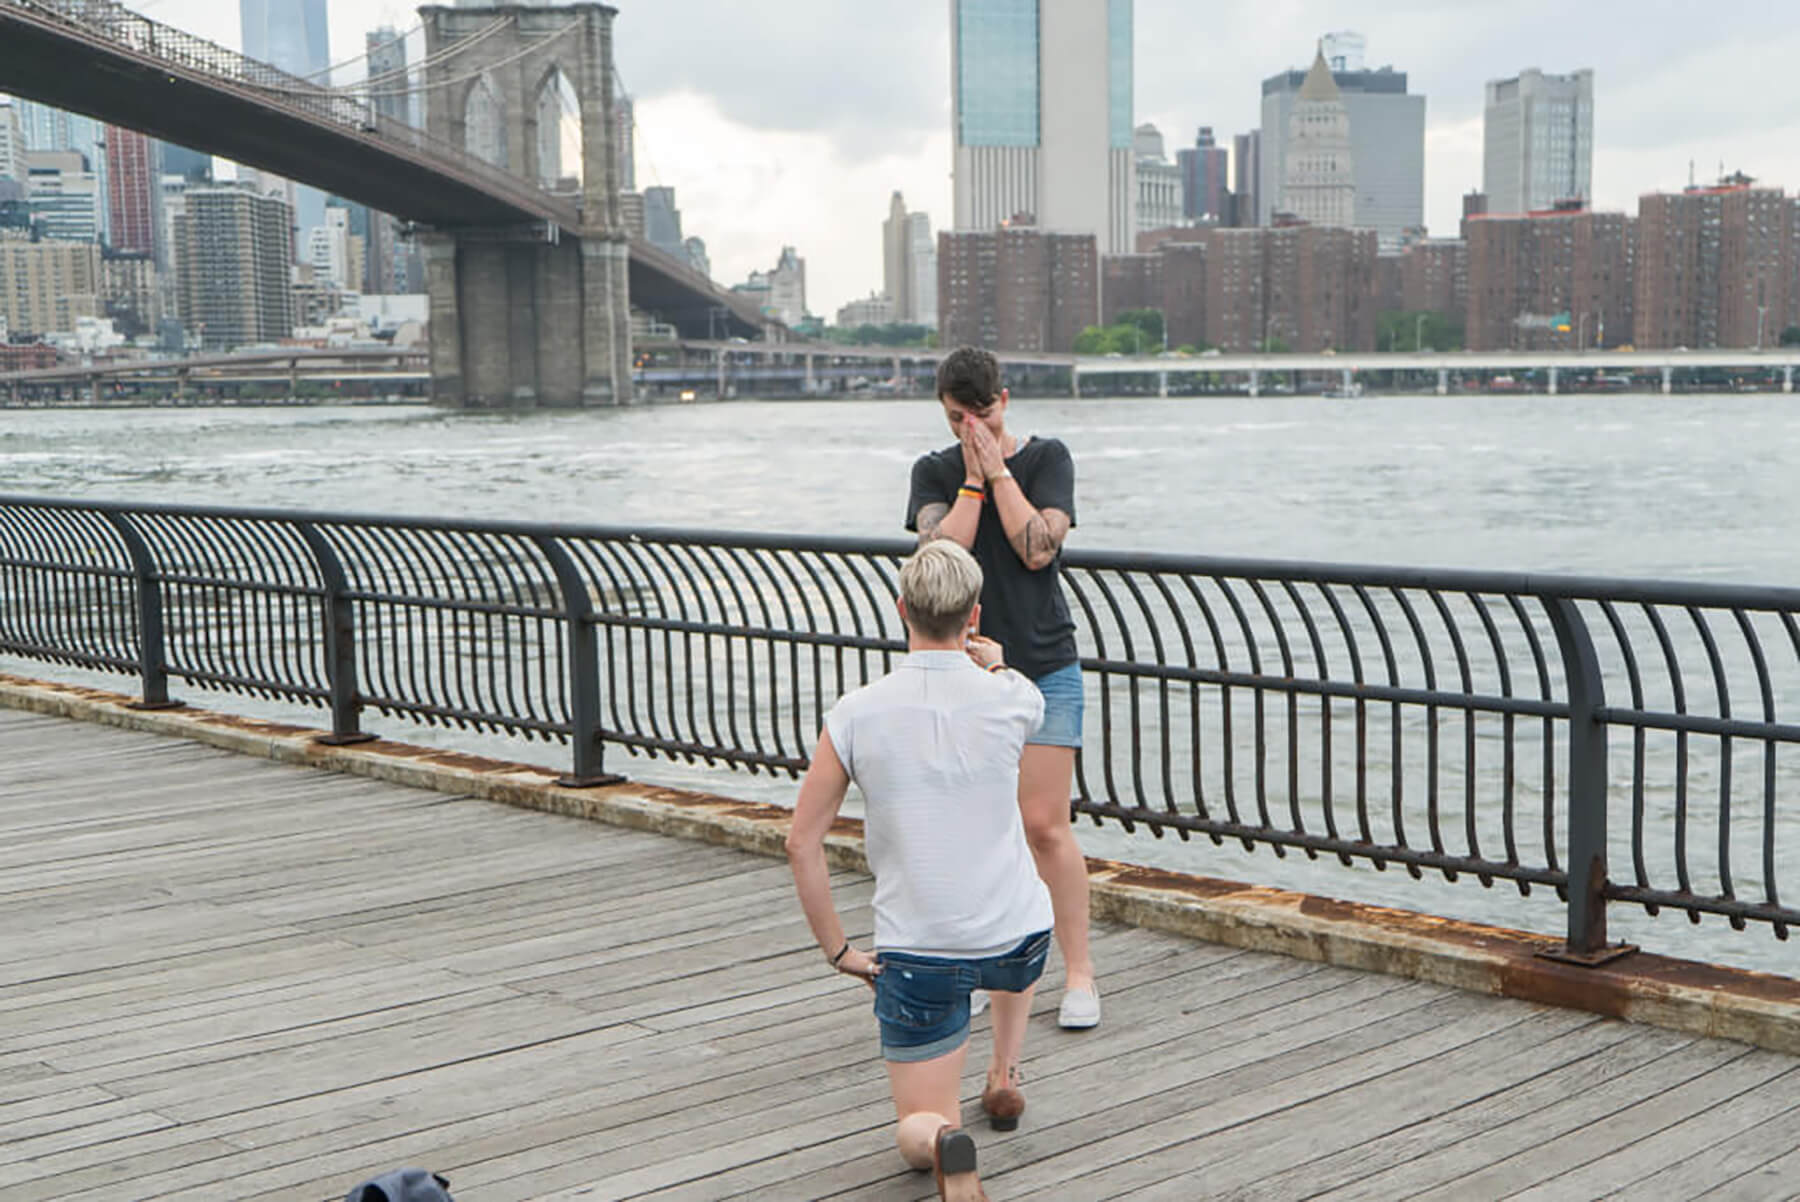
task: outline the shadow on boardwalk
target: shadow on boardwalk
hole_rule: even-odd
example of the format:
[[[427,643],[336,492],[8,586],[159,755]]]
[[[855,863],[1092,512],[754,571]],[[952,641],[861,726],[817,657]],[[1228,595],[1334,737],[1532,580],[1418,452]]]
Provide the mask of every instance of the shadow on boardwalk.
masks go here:
[[[234,756],[199,745],[0,710],[0,1199],[330,1198],[380,1169],[416,1163],[448,1174],[464,1202],[544,1197],[695,1199],[921,1198],[931,1182],[900,1169],[866,992],[821,968],[781,863],[719,848]],[[1011,1136],[975,1129],[995,1199],[1597,1198],[1770,1199],[1800,1192],[1800,1062],[1775,1052],[1114,926],[1096,932],[1108,1023],[1089,1035],[1056,1031],[1054,971],[1027,1048],[1027,1120]],[[868,880],[838,881],[854,930],[867,933]],[[964,1112],[975,1122],[978,1079],[969,1077]]]

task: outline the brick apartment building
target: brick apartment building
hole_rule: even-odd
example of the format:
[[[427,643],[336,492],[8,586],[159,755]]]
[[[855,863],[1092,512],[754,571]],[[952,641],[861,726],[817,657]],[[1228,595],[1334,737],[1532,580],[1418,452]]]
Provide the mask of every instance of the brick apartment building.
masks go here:
[[[1103,274],[1122,294],[1104,298],[1103,307],[1109,315],[1138,306],[1149,278],[1160,274],[1162,308],[1169,345],[1204,344],[1235,352],[1255,350],[1273,343],[1298,351],[1372,349],[1378,312],[1376,277],[1378,238],[1373,231],[1291,225],[1275,228],[1215,228],[1179,231],[1184,236],[1158,239],[1154,255],[1108,257]],[[1140,261],[1160,258],[1160,272]]]
[[[1780,189],[1758,187],[1740,176],[1717,187],[1689,189],[1677,194],[1649,194],[1640,198],[1639,258],[1635,295],[1638,316],[1637,345],[1647,348],[1773,345],[1783,328],[1800,320],[1800,200],[1786,198]]]
[[[1099,322],[1100,264],[1094,235],[1062,234],[1015,222],[990,232],[946,231],[939,235],[939,337],[941,346],[976,345],[1012,351],[1068,351],[1082,330]]]
[[[1472,215],[1465,223],[1467,266],[1467,310],[1464,345],[1473,350],[1518,349],[1566,349],[1629,344],[1633,339],[1635,307],[1634,278],[1638,222],[1624,215],[1571,208],[1510,215]]]

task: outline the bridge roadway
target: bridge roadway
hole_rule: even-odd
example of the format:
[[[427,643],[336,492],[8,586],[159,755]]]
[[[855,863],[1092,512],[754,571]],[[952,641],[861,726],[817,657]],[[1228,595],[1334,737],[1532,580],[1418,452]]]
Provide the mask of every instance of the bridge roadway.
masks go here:
[[[785,865],[747,853],[250,758],[182,741],[0,709],[0,1199],[333,1198],[376,1171],[412,1163],[446,1173],[463,1198],[921,1199],[930,1181],[900,1169],[866,993],[824,970],[794,903]],[[1031,1107],[1019,1132],[1000,1136],[979,1123],[974,1074],[963,1090],[995,1199],[1588,1198],[1766,1200],[1800,1192],[1800,1061],[1777,1052],[1111,925],[1096,931],[1108,1020],[1090,1035],[1055,1030],[1052,992],[1036,1005],[1024,1073]],[[867,936],[869,879],[844,873],[836,879],[853,931]]]

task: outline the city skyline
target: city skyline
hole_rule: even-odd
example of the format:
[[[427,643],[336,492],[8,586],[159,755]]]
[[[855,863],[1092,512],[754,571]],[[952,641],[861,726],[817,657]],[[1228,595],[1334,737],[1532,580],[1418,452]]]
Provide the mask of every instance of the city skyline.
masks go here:
[[[1484,84],[1534,66],[1555,74],[1589,66],[1596,72],[1594,206],[1634,213],[1638,194],[1686,185],[1690,161],[1702,182],[1739,168],[1771,184],[1800,190],[1800,165],[1789,149],[1800,132],[1800,112],[1780,102],[1785,62],[1800,50],[1800,30],[1781,20],[1779,0],[1720,0],[1702,27],[1674,2],[1648,6],[1601,0],[1577,10],[1537,0],[1496,8],[1446,7],[1423,0],[1235,4],[1197,12],[1177,0],[1136,0],[1135,120],[1157,123],[1172,146],[1185,145],[1198,125],[1212,125],[1221,142],[1259,126],[1260,80],[1280,70],[1305,68],[1320,35],[1349,28],[1366,36],[1368,65],[1394,64],[1426,98],[1426,222],[1435,236],[1454,234],[1463,192],[1481,185]],[[816,0],[769,0],[757,7],[675,1],[638,7],[624,0],[616,28],[619,71],[637,106],[640,185],[676,186],[687,227],[706,238],[718,280],[736,283],[793,243],[809,261],[809,298],[823,315],[881,285],[880,222],[896,189],[938,229],[950,228],[952,145],[949,5],[887,9],[873,28],[868,13]],[[367,31],[383,23],[405,30],[417,20],[410,5],[330,0],[332,61],[359,55]],[[237,7],[204,0],[160,0],[148,14],[230,46],[238,44]],[[699,14],[715,36],[692,37]],[[880,45],[879,58],[843,49]]]

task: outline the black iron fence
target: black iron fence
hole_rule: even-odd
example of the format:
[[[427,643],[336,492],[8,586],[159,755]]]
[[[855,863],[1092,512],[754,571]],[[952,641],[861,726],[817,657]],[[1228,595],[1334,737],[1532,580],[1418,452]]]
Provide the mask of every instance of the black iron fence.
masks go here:
[[[1800,742],[1800,590],[1081,551],[1063,560],[1089,698],[1073,808],[1097,821],[1402,870],[1552,889],[1568,900],[1568,954],[1604,957],[1608,901],[1764,924],[1783,940],[1800,911],[1781,901],[1780,886],[1800,887],[1800,809],[1792,745]],[[139,677],[144,706],[170,705],[169,680],[329,709],[334,742],[363,740],[366,714],[571,743],[571,783],[601,782],[605,750],[798,775],[833,700],[894,666],[904,639],[892,602],[906,542],[71,502],[0,496],[0,653]]]

